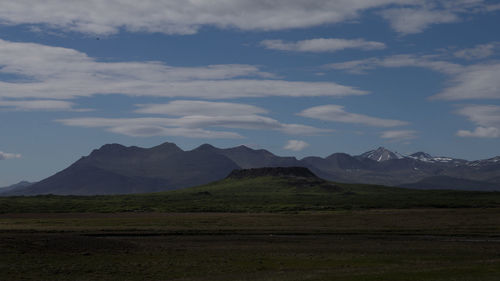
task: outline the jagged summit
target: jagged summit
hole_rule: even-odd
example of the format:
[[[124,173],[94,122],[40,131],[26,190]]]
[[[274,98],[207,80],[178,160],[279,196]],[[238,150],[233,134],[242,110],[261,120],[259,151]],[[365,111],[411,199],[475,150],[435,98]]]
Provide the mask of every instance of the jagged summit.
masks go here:
[[[264,167],[266,168],[261,168],[243,169],[235,170],[230,173],[227,178],[241,179],[242,178],[251,178],[268,176],[283,177],[309,178],[320,179],[316,175],[307,168],[301,167]]]
[[[379,162],[395,159],[400,159],[404,158],[402,155],[396,152],[393,152],[383,147],[380,147],[375,150],[372,150],[364,153],[360,155],[360,157],[367,158]]]
[[[233,149],[248,150],[255,150],[247,146],[243,145],[239,145],[239,146],[233,148]]]
[[[224,149],[224,150],[229,151],[239,152],[244,153],[255,153],[262,154],[273,155],[274,157],[274,154],[264,149],[254,149],[244,145],[240,145],[238,146]]]
[[[182,151],[182,149],[178,147],[175,143],[167,142],[165,142],[161,144],[153,147],[150,149],[156,150],[160,150],[164,151],[165,150],[169,150]]]
[[[98,150],[105,151],[115,151],[123,149],[127,148],[126,147],[126,146],[116,143],[112,143],[110,144],[105,144],[101,146]]]
[[[120,144],[114,143],[110,143],[112,144],[106,144],[102,146],[98,149],[94,149],[89,156],[90,157],[102,157],[115,156],[119,156],[123,155],[127,153],[143,150],[144,150],[144,148],[140,148],[136,146],[132,146],[128,147]]]
[[[207,143],[203,144],[192,150],[195,151],[211,151],[219,149],[215,147],[214,146]]]

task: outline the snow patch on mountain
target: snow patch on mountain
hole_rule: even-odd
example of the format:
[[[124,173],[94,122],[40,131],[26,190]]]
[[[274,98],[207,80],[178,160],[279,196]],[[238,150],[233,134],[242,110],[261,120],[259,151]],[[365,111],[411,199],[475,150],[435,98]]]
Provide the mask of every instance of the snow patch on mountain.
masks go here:
[[[383,147],[380,147],[375,150],[372,150],[364,153],[360,155],[360,157],[367,158],[379,162],[395,159],[401,159],[405,157],[397,152],[393,152]]]

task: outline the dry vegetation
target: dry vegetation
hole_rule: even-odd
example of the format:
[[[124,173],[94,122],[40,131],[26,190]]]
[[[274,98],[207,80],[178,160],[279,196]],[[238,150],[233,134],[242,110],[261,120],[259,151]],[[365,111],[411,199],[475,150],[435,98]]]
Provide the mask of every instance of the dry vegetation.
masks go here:
[[[499,280],[500,274],[500,209],[412,209],[406,210],[370,210],[303,213],[295,214],[173,213],[69,214],[5,214],[0,216],[0,280],[305,280]]]

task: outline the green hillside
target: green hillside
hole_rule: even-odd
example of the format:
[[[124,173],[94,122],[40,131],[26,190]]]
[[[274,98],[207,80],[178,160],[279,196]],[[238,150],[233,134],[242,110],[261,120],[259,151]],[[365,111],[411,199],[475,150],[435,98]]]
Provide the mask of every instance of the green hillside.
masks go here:
[[[229,178],[202,186],[166,192],[128,195],[78,196],[65,196],[47,195],[27,197],[0,197],[0,213],[57,212],[277,212],[318,211],[352,209],[393,208],[455,208],[500,207],[500,192],[481,192],[438,190],[416,190],[370,185],[331,183],[318,178],[266,176],[243,178]]]

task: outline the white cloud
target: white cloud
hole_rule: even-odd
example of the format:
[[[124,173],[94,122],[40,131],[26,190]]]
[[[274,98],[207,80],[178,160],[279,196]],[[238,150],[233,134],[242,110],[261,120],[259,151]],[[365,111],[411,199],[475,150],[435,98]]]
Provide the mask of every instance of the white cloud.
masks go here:
[[[74,109],[74,103],[66,101],[56,100],[0,100],[0,110],[3,108],[11,108],[15,110],[28,111],[36,110],[59,111],[89,111],[89,109]]]
[[[468,137],[487,138],[496,138],[500,137],[500,130],[499,128],[491,127],[486,127],[488,128],[482,127],[476,127],[474,131],[464,130],[460,130],[457,132],[457,136],[464,137]]]
[[[498,9],[497,5],[490,4],[487,0],[418,0],[416,1],[409,1],[404,5],[394,5],[386,10],[382,9],[379,13],[384,19],[388,20],[392,28],[396,31],[402,34],[412,34],[421,32],[433,25],[459,22],[466,17],[470,18],[473,15],[482,14],[492,12]]]
[[[166,136],[173,137],[179,137],[213,139],[239,139],[244,137],[239,134],[233,132],[219,131],[214,131],[206,130],[198,128],[170,128],[158,126],[140,125],[122,125],[124,126],[109,127],[108,131],[129,136],[136,137]]]
[[[197,1],[167,0],[142,0],[140,5],[131,0],[96,0],[76,1],[54,0],[41,1],[23,0],[0,0],[0,22],[5,25],[40,25],[36,28],[46,30],[58,29],[64,31],[73,31],[91,34],[114,34],[123,30],[131,32],[158,32],[168,34],[195,34],[202,26],[214,26],[218,28],[236,28],[242,30],[256,30],[265,31],[312,27],[322,25],[353,21],[368,11],[389,8],[380,14],[388,20],[396,31],[403,33],[413,33],[421,31],[432,24],[454,22],[463,14],[492,12],[499,9],[498,4],[490,4],[482,0],[339,0],[332,1],[322,0],[223,0]]]
[[[452,100],[475,99],[500,99],[500,63],[495,64],[479,64],[466,67],[462,72],[454,76],[451,80],[448,87],[438,94],[432,97],[438,99]]]
[[[188,98],[221,99],[248,97],[283,96],[287,97],[328,96],[335,97],[367,94],[367,92],[330,82],[305,82],[264,79],[273,75],[260,71],[257,67],[249,65],[213,65],[197,67],[172,67],[159,62],[100,62],[76,50],[30,43],[15,43],[0,39],[0,72],[21,77],[16,81],[0,81],[0,98],[66,99],[90,96],[98,94],[121,94],[133,96],[180,97]]]
[[[394,130],[390,131],[387,131],[383,132],[380,136],[381,138],[386,139],[393,141],[403,141],[410,140],[416,138],[416,131],[410,130]]]
[[[305,28],[324,24],[337,23],[356,18],[362,11],[391,4],[414,2],[410,0],[364,0],[360,1],[344,0],[335,1],[315,0],[274,0],[270,1],[236,0],[187,1],[177,0],[142,0],[139,6],[136,1],[126,0],[96,0],[76,1],[54,0],[42,1],[20,0],[13,1],[3,0],[0,4],[0,22],[13,25],[20,24],[42,24],[51,28],[95,34],[110,34],[117,33],[121,29],[133,32],[141,31],[148,32],[159,32],[169,34],[192,34],[197,32],[199,28],[205,25],[214,26],[221,28],[236,28],[244,30],[279,30],[293,28]]]
[[[316,135],[331,132],[331,130],[318,128],[310,126],[298,124],[285,124],[271,118],[257,115],[212,116],[194,115],[191,115],[178,118],[97,118],[93,117],[62,119],[57,121],[63,124],[70,126],[93,128],[106,128],[110,131],[131,136],[154,136],[158,135],[167,136],[182,136],[194,138],[242,138],[238,133],[205,130],[207,128],[226,128],[252,130],[272,130],[294,135]]]
[[[343,106],[335,105],[325,105],[321,106],[318,106],[306,109],[299,113],[298,115],[305,117],[317,119],[327,121],[348,123],[361,124],[369,126],[382,127],[392,127],[405,125],[409,124],[406,122],[397,120],[387,119],[378,118],[360,114],[351,113],[345,111]]]
[[[379,67],[395,68],[408,67],[417,67],[426,68],[451,76],[445,89],[431,98],[436,99],[452,100],[475,99],[500,99],[500,63],[483,63],[465,66],[440,60],[435,56],[397,55],[383,58],[371,58],[362,60],[350,61],[339,63],[328,64],[324,66],[326,68],[344,70],[356,74],[362,74],[369,70]]]
[[[68,126],[72,126],[90,128],[104,128],[111,132],[125,135],[135,137],[168,136],[178,136],[190,138],[224,138],[231,139],[244,138],[239,134],[231,132],[205,130],[200,128],[196,128],[194,122],[191,122],[191,127],[189,124],[183,124],[182,120],[166,118],[103,118],[88,117],[84,118],[61,119],[56,121]],[[184,125],[187,127],[179,127]]]
[[[300,151],[309,146],[309,145],[307,142],[299,140],[289,140],[283,148],[287,150],[298,151]]]
[[[360,60],[349,61],[340,63],[334,63],[325,65],[324,68],[343,70],[356,74],[362,74],[369,70],[379,67],[393,68],[410,67],[415,67],[428,68],[435,71],[452,75],[453,74],[460,73],[464,67],[458,64],[452,63],[446,61],[438,60],[432,56],[421,56],[404,54],[402,55],[397,55],[380,58],[371,58]]]
[[[477,126],[473,131],[467,130],[459,130],[457,133],[458,136],[463,137],[495,138],[500,137],[500,106],[490,105],[470,105],[464,107],[457,111],[458,114],[465,116],[473,123]]]
[[[496,49],[500,48],[500,42],[492,42],[492,43],[477,45],[476,46],[472,48],[459,50],[455,52],[454,51],[454,56],[460,58],[462,58],[468,60],[483,59],[491,56],[496,53]]]
[[[21,158],[21,155],[20,154],[8,153],[7,153],[0,151],[0,160],[5,160],[10,159]]]
[[[381,16],[390,22],[391,27],[398,32],[404,34],[420,33],[425,29],[434,24],[451,23],[459,21],[458,15],[446,10],[429,10],[419,7],[417,8],[398,8],[385,10],[381,12]]]
[[[280,40],[267,40],[261,41],[261,45],[269,49],[286,51],[307,52],[334,52],[347,49],[378,50],[387,48],[384,43],[372,41],[367,41],[363,39],[349,39],[327,38],[315,38],[317,39],[312,39],[293,42],[287,42]]]
[[[267,113],[267,110],[255,106],[237,103],[217,102],[186,100],[177,100],[166,104],[148,104],[138,105],[140,108],[134,112],[149,114],[162,114],[176,116],[198,115],[213,116],[251,115]]]
[[[492,105],[468,105],[458,110],[457,113],[461,115],[465,116],[472,122],[484,127],[488,127],[492,126],[496,127],[500,127],[500,106]]]

